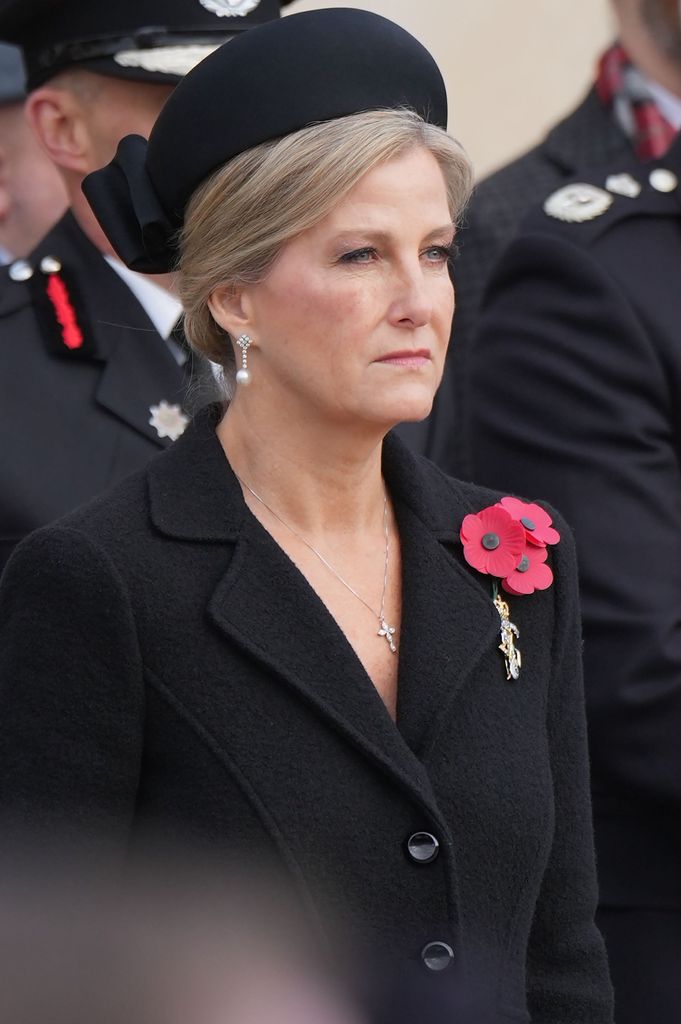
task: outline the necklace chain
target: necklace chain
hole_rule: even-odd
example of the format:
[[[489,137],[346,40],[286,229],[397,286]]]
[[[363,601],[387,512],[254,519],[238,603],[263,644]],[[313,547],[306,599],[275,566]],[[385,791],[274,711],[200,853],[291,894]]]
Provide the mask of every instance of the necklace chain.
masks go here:
[[[338,571],[313,545],[278,514],[258,493],[235,473],[240,484],[277,520],[292,534],[306,546],[354,597],[360,601],[377,619],[379,623],[379,629],[377,635],[385,638],[392,652],[397,654],[396,639],[396,628],[388,624],[385,618],[385,603],[388,579],[389,559],[389,542],[387,493],[384,486],[383,523],[385,546],[384,574],[380,608],[378,612],[350,585]]]

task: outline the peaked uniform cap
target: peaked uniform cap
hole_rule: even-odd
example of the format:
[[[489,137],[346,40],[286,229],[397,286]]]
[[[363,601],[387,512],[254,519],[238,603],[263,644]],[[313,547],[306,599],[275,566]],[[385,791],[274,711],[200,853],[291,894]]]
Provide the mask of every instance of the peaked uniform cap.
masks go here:
[[[409,108],[427,121],[446,129],[447,101],[443,78],[432,56],[414,37],[390,20],[366,11],[340,8],[295,14],[243,34],[202,61],[172,93],[153,128],[148,144],[139,137],[129,136],[122,140],[113,163],[86,178],[83,188],[97,216],[121,258],[136,270],[155,273],[172,268],[175,256],[171,242],[182,222],[185,208],[195,189],[215,170],[244,151],[315,124],[371,110]],[[141,228],[144,244],[142,251],[136,239]]]
[[[245,30],[279,17],[281,7],[292,0],[107,0],[0,0],[0,40],[15,44],[23,51],[30,91],[60,72],[72,67],[84,67],[107,75],[145,81],[176,84],[190,68],[217,46]]]

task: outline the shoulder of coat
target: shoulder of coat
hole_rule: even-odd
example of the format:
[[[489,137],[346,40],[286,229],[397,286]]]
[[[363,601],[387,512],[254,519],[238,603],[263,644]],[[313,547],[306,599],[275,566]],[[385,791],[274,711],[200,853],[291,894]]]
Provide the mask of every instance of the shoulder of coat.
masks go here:
[[[681,216],[679,200],[681,193],[679,177],[675,171],[662,163],[656,165],[634,164],[628,164],[586,174],[578,180],[571,181],[550,192],[527,218],[526,226],[543,230],[556,231],[583,244],[588,244],[615,224],[627,218],[651,214],[659,215]]]

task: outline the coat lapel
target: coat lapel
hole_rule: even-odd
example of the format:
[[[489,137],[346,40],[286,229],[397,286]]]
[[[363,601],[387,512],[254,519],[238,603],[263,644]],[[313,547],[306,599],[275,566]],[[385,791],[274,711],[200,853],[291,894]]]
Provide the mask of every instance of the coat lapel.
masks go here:
[[[98,404],[161,447],[169,446],[170,438],[161,438],[150,422],[150,407],[164,401],[172,405],[182,403],[187,382],[185,370],[178,363],[137,299],[83,233],[71,214],[67,213],[31,257],[36,266],[44,256],[55,256],[62,264],[77,287],[86,315],[87,330],[93,334],[87,347],[103,365],[95,397]]]
[[[397,777],[423,802],[428,789],[423,769],[405,743],[354,651],[322,602],[296,567],[248,510],[230,566],[211,599],[208,610],[214,622],[229,639],[250,653],[315,709],[331,725],[384,769]]]
[[[415,459],[395,438],[389,437],[384,446],[384,471],[395,505],[401,541],[403,578],[402,619],[398,689],[398,726],[412,749],[422,758],[430,737],[450,704],[460,693],[467,679],[485,652],[496,644],[499,630],[499,619],[490,594],[463,563],[458,534],[464,515],[479,509],[458,492],[455,483],[423,460]]]
[[[398,516],[403,558],[403,604],[398,691],[398,721],[396,727],[350,644],[306,579],[248,509],[214,431],[220,411],[215,407],[199,414],[181,440],[149,469],[151,512],[156,527],[172,537],[203,542],[230,541],[235,546],[228,568],[211,594],[207,611],[213,623],[228,640],[248,653],[315,710],[335,730],[409,790],[436,820],[440,816],[419,755],[450,701],[454,700],[483,653],[495,644],[499,618],[486,591],[461,564],[452,544],[462,518],[471,508],[457,496],[455,484],[424,461],[428,474],[397,439],[387,439],[384,449],[384,471]],[[440,492],[432,486],[431,474],[441,481]]]

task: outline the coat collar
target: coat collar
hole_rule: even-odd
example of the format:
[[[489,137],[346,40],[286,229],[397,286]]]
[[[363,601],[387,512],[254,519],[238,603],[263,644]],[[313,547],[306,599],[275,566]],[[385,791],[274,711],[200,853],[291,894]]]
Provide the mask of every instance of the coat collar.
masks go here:
[[[384,445],[384,473],[395,507],[401,539],[403,566],[403,611],[398,688],[397,729],[344,635],[303,576],[246,507],[238,483],[227,462],[214,430],[222,410],[216,405],[203,410],[173,447],[151,463],[147,470],[151,517],[155,528],[168,537],[198,543],[233,543],[234,549],[229,565],[208,601],[208,615],[223,634],[293,688],[313,708],[386,771],[397,777],[434,816],[439,815],[420,756],[440,719],[440,713],[457,694],[482,655],[496,640],[499,619],[488,594],[463,565],[455,540],[462,517],[477,505],[466,485],[456,485],[425,460],[412,456],[397,438],[388,437]]]
[[[560,170],[563,175],[571,176],[582,168],[605,164],[613,160],[630,157],[633,153],[631,144],[610,113],[602,104],[593,87],[579,106],[550,131],[541,145],[543,152]]]
[[[95,397],[97,403],[163,449],[170,441],[160,438],[155,428],[149,423],[151,406],[164,400],[171,404],[181,404],[186,386],[185,371],[180,367],[139,302],[82,231],[70,210],[47,235],[30,257],[31,264],[38,269],[44,256],[57,258],[76,289],[85,317],[84,329],[88,332],[87,355],[103,365]]]

